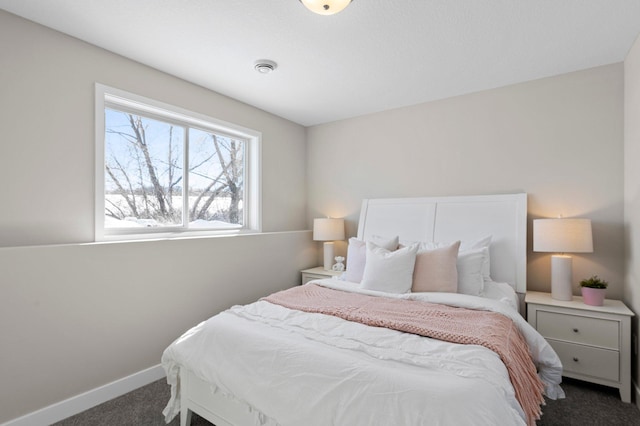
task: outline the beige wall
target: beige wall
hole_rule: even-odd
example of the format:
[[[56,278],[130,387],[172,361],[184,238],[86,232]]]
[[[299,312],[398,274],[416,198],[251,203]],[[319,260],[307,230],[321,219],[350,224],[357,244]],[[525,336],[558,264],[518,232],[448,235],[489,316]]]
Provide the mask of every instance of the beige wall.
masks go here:
[[[159,364],[163,350],[187,329],[232,305],[250,303],[265,295],[299,284],[299,270],[314,265],[316,254],[310,230],[231,237],[185,239],[124,243],[0,248],[0,348],[0,423],[23,415]]]
[[[263,227],[263,231],[286,231],[306,228],[305,147],[305,131],[303,127],[250,106],[199,87],[49,29],[0,11],[0,82],[1,86],[0,109],[2,124],[0,151],[0,181],[2,185],[2,207],[0,211],[0,246],[7,246],[87,242],[94,240],[94,87],[97,82],[262,132],[263,140],[262,151]],[[283,158],[287,160],[287,167],[281,167]]]
[[[348,218],[348,234],[355,235],[361,200],[365,198],[528,192],[530,230],[532,218],[564,216],[592,218],[595,250],[593,254],[574,255],[574,286],[578,295],[577,281],[595,273],[612,282],[607,295],[616,299],[623,296],[623,67],[620,63],[482,92],[312,127],[307,130],[308,148],[308,194],[310,218],[328,215]],[[528,289],[549,291],[550,253],[531,253],[531,237],[529,240]]]
[[[639,165],[640,161],[640,37],[635,43],[625,60],[625,92],[624,159],[624,169],[625,173],[624,190],[625,241],[626,247],[625,258],[626,270],[624,292],[624,300],[636,314],[640,314],[640,169]],[[640,382],[640,361],[636,353],[633,357],[634,380],[636,385],[636,396],[638,391],[637,387]],[[638,335],[638,317],[633,318],[633,327],[634,335]],[[640,400],[636,400],[636,404],[640,404]]]
[[[0,287],[0,423],[55,403],[158,364],[163,349],[185,329],[233,304],[250,302],[265,294],[299,283],[299,269],[315,266],[316,246],[306,228],[306,148],[304,127],[1,11],[0,15],[0,183]],[[111,244],[73,244],[93,241],[94,193],[94,88],[95,81],[262,132],[262,168],[263,230],[272,232],[262,235]]]

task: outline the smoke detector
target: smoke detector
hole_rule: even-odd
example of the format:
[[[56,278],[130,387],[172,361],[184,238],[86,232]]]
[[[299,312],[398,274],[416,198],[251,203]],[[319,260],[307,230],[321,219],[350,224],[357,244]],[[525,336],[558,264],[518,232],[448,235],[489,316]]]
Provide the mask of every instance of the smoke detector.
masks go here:
[[[275,70],[277,68],[277,64],[273,61],[269,60],[260,60],[255,63],[254,68],[256,70],[260,73],[263,74],[268,74]]]

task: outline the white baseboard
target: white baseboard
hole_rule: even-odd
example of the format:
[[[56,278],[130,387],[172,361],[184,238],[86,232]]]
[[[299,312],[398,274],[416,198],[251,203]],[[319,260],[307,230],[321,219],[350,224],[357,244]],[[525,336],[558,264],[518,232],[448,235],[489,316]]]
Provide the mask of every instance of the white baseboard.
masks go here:
[[[2,424],[1,426],[20,426],[49,425],[74,415],[119,396],[123,395],[131,391],[165,377],[165,373],[161,365],[159,364],[152,367],[70,398],[62,401]]]

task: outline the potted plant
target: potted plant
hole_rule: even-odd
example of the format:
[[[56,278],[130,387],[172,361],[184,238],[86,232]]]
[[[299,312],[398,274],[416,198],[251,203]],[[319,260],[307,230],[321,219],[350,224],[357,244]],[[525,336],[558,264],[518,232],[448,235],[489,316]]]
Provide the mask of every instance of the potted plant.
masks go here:
[[[606,289],[608,285],[608,282],[599,278],[597,275],[595,275],[587,279],[582,280],[580,283],[583,300],[585,304],[595,306],[602,306],[604,301]]]

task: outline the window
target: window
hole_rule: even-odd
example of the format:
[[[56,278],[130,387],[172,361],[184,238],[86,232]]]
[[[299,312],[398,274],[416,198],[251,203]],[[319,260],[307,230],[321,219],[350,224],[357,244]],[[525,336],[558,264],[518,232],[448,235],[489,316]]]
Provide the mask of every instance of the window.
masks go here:
[[[113,236],[139,234],[157,237],[160,233],[209,232],[226,233],[248,231],[259,231],[259,133],[237,126],[101,85],[96,85],[96,239],[100,240]]]

